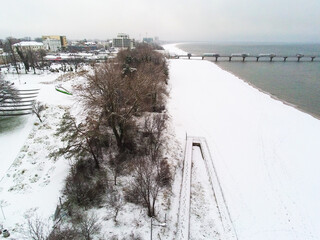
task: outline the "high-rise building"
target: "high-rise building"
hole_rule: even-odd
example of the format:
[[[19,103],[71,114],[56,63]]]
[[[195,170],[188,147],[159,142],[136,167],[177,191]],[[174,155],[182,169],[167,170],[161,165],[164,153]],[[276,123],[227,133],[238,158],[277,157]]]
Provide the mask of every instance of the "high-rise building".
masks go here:
[[[130,39],[129,35],[124,33],[119,33],[117,36],[117,38],[114,38],[112,42],[112,46],[116,48],[134,48],[135,44],[135,40],[134,39]]]

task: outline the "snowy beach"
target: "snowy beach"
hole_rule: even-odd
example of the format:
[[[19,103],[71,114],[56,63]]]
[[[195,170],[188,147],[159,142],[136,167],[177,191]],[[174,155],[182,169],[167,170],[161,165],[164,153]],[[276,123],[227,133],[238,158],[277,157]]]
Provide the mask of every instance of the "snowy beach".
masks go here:
[[[176,174],[172,191],[170,208],[163,211],[161,217],[167,214],[167,228],[153,230],[164,239],[175,239],[182,171],[182,153],[187,135],[206,138],[238,239],[250,240],[261,239],[320,239],[320,233],[320,191],[319,159],[320,153],[320,121],[313,117],[281,102],[256,89],[237,77],[223,70],[212,62],[193,59],[169,59],[170,87],[170,95],[167,108],[170,118],[168,140],[168,157],[176,169]],[[47,105],[41,125],[35,116],[22,117],[18,127],[11,131],[7,130],[0,133],[1,166],[0,171],[0,203],[4,213],[0,212],[0,223],[10,230],[12,237],[21,239],[26,228],[26,220],[36,215],[44,220],[51,219],[59,200],[69,168],[68,161],[62,157],[56,160],[49,158],[49,153],[61,146],[60,138],[54,135],[66,109],[71,108],[72,112],[78,112],[81,107],[77,106],[74,97],[57,92],[54,87],[60,73],[47,73],[38,75],[22,74],[19,79],[16,75],[8,74],[6,79],[12,82],[19,88],[41,88],[37,100]],[[194,146],[193,154],[190,211],[190,239],[231,239],[221,225],[208,178],[205,173],[206,169],[200,149]],[[112,220],[104,220],[103,235],[115,234],[122,236],[131,232],[140,233],[144,239],[149,239],[149,219],[140,208],[129,203],[119,215],[121,226],[115,226]],[[68,89],[83,78],[71,74],[70,81],[62,82]],[[169,53],[186,54],[173,44],[164,46]],[[104,212],[97,209],[103,220]],[[177,147],[175,136],[181,145]]]
[[[320,150],[320,121],[261,92],[237,77],[221,69],[216,65],[208,61],[180,59],[169,60],[170,68],[171,95],[169,102],[169,112],[176,130],[176,134],[183,145],[186,134],[194,136],[205,137],[208,142],[214,161],[239,239],[318,239],[320,235],[320,207],[318,203],[320,198],[320,177],[318,173]],[[184,53],[174,45],[164,45],[165,49],[170,52],[179,54]]]

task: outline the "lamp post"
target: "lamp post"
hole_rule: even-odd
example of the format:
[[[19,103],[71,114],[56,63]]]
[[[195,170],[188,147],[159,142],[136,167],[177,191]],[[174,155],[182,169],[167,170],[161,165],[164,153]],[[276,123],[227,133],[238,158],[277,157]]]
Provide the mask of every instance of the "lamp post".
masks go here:
[[[6,220],[6,219],[3,209],[3,204],[6,203],[2,200],[1,202],[0,200],[0,206],[1,210],[4,220]]]

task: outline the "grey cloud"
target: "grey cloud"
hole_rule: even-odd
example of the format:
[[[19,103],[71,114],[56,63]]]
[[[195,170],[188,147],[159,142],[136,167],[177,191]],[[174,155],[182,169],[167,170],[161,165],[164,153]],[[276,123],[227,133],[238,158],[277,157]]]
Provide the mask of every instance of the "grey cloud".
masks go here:
[[[170,40],[203,41],[308,41],[320,42],[320,32],[318,28],[320,21],[318,14],[320,10],[320,1],[316,0],[303,1],[299,0],[290,1],[286,0],[202,0],[93,0],[58,0],[54,1],[38,0],[11,0],[2,4],[2,10],[0,16],[0,39],[10,35],[19,37],[28,36],[35,37],[47,34],[64,34],[70,39],[79,39],[83,38],[94,39],[101,39],[112,38],[119,32],[125,32],[138,39],[146,35],[151,36],[158,36],[162,39]]]

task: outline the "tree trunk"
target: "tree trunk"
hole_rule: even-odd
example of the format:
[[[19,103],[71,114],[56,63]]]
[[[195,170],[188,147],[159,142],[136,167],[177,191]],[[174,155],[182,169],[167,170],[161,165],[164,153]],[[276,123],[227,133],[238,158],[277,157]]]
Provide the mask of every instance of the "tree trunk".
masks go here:
[[[117,171],[116,173],[117,170],[115,168],[114,173],[114,184],[117,185]]]
[[[98,159],[94,152],[90,143],[88,139],[87,138],[87,143],[89,146],[91,155],[93,156],[95,164],[95,167],[98,169],[100,169],[100,164]]]
[[[123,153],[125,150],[124,143],[123,139],[124,141],[124,137],[123,133],[120,132],[120,134],[115,126],[114,126],[112,127],[113,131],[113,132],[115,136],[118,148],[120,153]]]
[[[152,216],[155,216],[155,204],[156,200],[154,197],[152,207],[151,209],[152,211]]]

